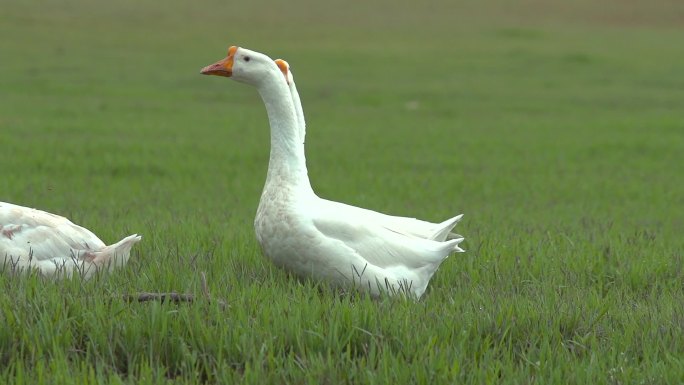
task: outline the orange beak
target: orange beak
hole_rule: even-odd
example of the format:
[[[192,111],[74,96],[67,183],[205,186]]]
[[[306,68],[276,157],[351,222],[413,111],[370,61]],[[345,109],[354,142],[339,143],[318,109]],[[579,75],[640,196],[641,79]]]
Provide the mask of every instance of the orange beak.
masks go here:
[[[288,85],[289,85],[288,75],[289,65],[285,60],[280,59],[276,59],[275,62],[278,67],[283,74]]]
[[[229,77],[232,75],[232,69],[234,60],[234,56],[238,48],[235,46],[231,46],[228,51],[228,56],[225,58],[215,63],[205,67],[201,70],[201,74],[210,75]]]

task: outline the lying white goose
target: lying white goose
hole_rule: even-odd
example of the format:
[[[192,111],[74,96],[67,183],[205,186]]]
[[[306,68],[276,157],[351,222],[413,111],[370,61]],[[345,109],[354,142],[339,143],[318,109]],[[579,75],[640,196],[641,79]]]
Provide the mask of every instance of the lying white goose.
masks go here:
[[[203,74],[231,77],[235,80],[255,86],[265,104],[271,129],[271,150],[267,177],[255,220],[256,235],[264,253],[277,265],[302,277],[309,277],[340,286],[355,286],[374,295],[384,292],[409,294],[418,298],[423,295],[430,279],[441,263],[450,253],[464,251],[458,247],[463,238],[448,239],[451,230],[462,216],[458,216],[439,224],[435,224],[410,218],[394,217],[347,205],[322,199],[316,196],[309,183],[304,152],[304,122],[300,104],[293,101],[299,99],[291,74],[283,61],[278,64],[263,54],[234,46],[229,49],[227,58],[201,69]],[[282,79],[282,68],[290,84]]]
[[[18,271],[34,269],[47,276],[60,274],[67,277],[77,273],[89,279],[97,270],[111,271],[115,268],[124,266],[129,259],[131,247],[142,238],[136,234],[129,236],[115,244],[108,246],[89,230],[74,224],[66,218],[43,211],[3,202],[0,202],[0,261],[5,270]]]

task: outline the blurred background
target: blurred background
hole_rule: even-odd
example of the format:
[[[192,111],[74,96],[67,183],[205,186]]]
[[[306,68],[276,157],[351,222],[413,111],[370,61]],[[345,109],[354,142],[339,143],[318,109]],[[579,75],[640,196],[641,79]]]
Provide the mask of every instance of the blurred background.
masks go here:
[[[582,211],[590,217],[641,212],[640,220],[681,225],[680,213],[667,209],[672,203],[681,205],[684,194],[679,166],[682,162],[684,87],[684,2],[674,0],[480,1],[267,1],[89,1],[79,0],[27,1],[7,0],[0,14],[0,154],[2,199],[86,217],[93,215],[126,216],[125,206],[159,219],[170,208],[180,217],[199,211],[230,213],[241,223],[251,221],[265,174],[268,152],[268,128],[264,108],[255,91],[223,79],[199,76],[199,69],[225,56],[228,47],[235,44],[290,61],[308,121],[307,153],[313,185],[324,196],[380,210],[439,219],[465,210],[484,221],[523,216],[548,224]]]

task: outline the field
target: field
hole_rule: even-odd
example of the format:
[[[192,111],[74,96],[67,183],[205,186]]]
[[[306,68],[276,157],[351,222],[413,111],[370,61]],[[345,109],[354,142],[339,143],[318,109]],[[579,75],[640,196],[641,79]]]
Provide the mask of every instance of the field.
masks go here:
[[[65,215],[112,243],[133,232],[144,235],[125,270],[90,280],[55,281],[37,276],[0,276],[0,383],[164,383],[333,384],[346,383],[581,384],[682,383],[684,377],[684,3],[678,0],[524,1],[333,2],[199,1],[5,1],[0,12],[0,199]],[[238,45],[290,61],[308,118],[307,159],[312,184],[320,196],[380,211],[438,221],[464,212],[458,232],[464,235],[466,253],[452,256],[440,268],[421,302],[387,298],[377,300],[291,279],[261,255],[251,227],[269,161],[269,135],[265,109],[254,89],[222,78],[199,76],[200,68],[224,57],[228,45]],[[122,296],[145,291],[195,293],[194,303],[128,303]],[[202,294],[203,271],[212,300]]]

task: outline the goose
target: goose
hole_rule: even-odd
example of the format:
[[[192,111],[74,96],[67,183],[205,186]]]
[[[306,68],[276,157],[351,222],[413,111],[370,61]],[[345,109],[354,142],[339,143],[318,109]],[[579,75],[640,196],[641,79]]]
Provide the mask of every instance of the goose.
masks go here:
[[[109,271],[125,265],[129,259],[131,247],[141,239],[141,235],[133,234],[114,244],[108,246],[89,230],[73,223],[67,218],[39,210],[0,201],[0,260],[5,270],[18,271],[35,270],[45,276],[70,277],[76,273],[88,280],[98,270]]]
[[[314,192],[309,181],[304,150],[305,121],[293,77],[286,62],[282,60],[275,61],[264,54],[233,45],[228,51],[227,57],[202,69],[201,74],[223,76],[255,87],[265,105],[271,132],[271,148],[266,180],[257,210],[254,226],[257,240],[264,254],[277,266],[301,278],[327,282],[333,286],[347,288],[352,287],[376,297],[385,293],[391,295],[402,294],[419,300],[426,291],[429,281],[443,261],[453,252],[465,252],[458,246],[465,238],[450,232],[463,216],[457,216],[440,223],[432,223],[412,218],[398,217],[320,198]]]

